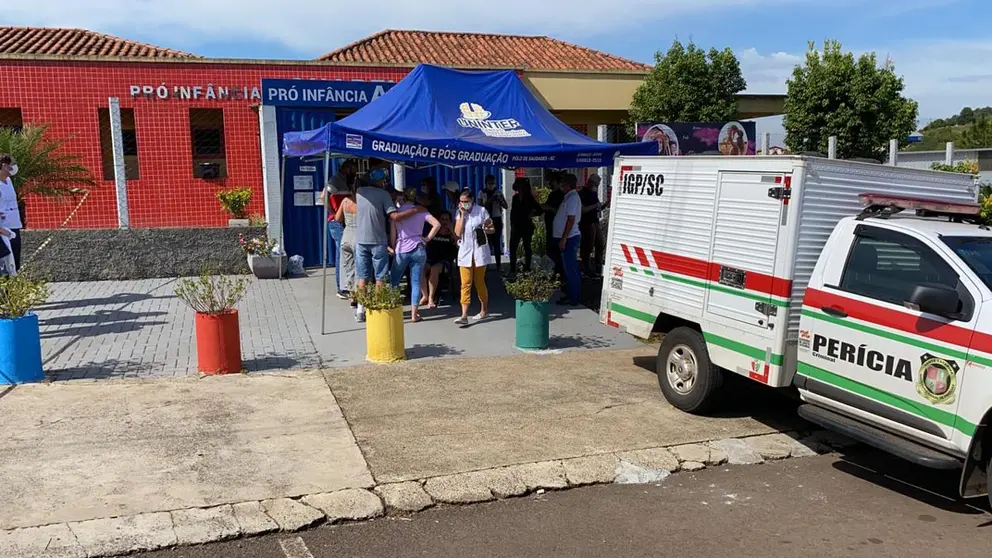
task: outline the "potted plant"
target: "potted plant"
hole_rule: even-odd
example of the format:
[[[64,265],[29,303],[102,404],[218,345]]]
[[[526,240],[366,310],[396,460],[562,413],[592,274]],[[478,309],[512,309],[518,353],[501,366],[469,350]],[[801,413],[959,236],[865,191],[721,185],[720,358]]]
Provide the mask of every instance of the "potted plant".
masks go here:
[[[258,237],[250,238],[239,234],[239,246],[246,255],[249,270],[259,279],[277,279],[285,275],[288,268],[288,259],[275,253],[277,244],[264,234]]]
[[[249,281],[243,277],[216,276],[204,273],[198,278],[182,278],[175,290],[175,295],[194,310],[198,369],[200,373],[210,375],[242,372],[242,360],[240,344],[239,313],[234,307],[244,296]]]
[[[542,350],[547,348],[549,343],[549,320],[550,300],[557,291],[560,285],[553,273],[542,269],[520,274],[505,282],[506,291],[515,299],[515,340],[517,348]]]
[[[366,315],[367,343],[367,360],[371,362],[387,363],[405,360],[405,351],[403,307],[403,296],[400,290],[388,285],[367,284],[364,288],[358,289],[354,292],[355,300],[364,308]]]
[[[248,227],[250,223],[248,216],[248,209],[252,196],[252,192],[250,188],[244,187],[218,191],[216,195],[221,204],[222,208],[232,217],[229,220],[229,226],[234,227]]]
[[[0,385],[7,385],[44,381],[39,320],[37,315],[31,310],[45,303],[49,294],[47,284],[43,281],[32,280],[23,275],[0,277]]]

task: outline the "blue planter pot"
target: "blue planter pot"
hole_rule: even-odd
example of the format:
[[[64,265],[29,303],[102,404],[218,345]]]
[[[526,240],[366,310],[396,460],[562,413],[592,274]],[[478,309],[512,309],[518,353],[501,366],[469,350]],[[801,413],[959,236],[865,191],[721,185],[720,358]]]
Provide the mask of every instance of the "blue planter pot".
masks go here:
[[[29,314],[20,318],[5,320],[0,319],[0,385],[4,385],[39,382],[44,380],[39,322],[37,315]]]

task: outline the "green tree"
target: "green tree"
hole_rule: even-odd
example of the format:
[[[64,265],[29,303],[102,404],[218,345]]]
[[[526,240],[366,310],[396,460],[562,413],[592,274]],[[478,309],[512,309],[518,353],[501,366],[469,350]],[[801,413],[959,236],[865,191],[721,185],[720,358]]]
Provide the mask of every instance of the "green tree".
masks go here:
[[[82,187],[95,185],[96,183],[90,170],[81,163],[82,157],[74,153],[65,153],[63,147],[66,139],[49,137],[47,125],[27,125],[20,132],[9,128],[0,128],[0,152],[12,155],[18,165],[18,174],[12,178],[21,211],[22,220],[24,220],[24,200],[27,195],[32,194],[51,197],[63,197],[82,193]]]
[[[720,122],[735,119],[738,109],[736,95],[747,87],[737,58],[729,47],[721,51],[711,47],[708,53],[691,42],[686,46],[676,39],[665,55],[658,51],[655,55],[656,64],[634,94],[630,110],[629,129],[637,122]]]
[[[962,131],[960,141],[956,146],[963,149],[980,148],[987,148],[992,147],[992,117],[983,116]]]
[[[852,53],[843,51],[840,42],[829,40],[824,43],[822,52],[817,50],[814,43],[810,43],[805,62],[794,69],[792,78],[788,82],[788,96],[785,103],[784,127],[787,133],[786,145],[793,152],[815,151],[827,153],[829,136],[836,136],[838,158],[882,158],[890,139],[898,139],[903,145],[916,127],[918,107],[916,102],[903,96],[903,79],[895,74],[893,64],[888,59],[880,67],[874,53],[861,55],[857,60]]]

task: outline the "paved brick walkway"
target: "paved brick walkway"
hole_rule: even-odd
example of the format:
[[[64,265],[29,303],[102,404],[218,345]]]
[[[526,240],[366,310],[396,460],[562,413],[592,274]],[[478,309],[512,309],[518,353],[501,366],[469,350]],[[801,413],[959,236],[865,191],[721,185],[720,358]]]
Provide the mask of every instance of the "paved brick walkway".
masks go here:
[[[196,374],[194,313],[172,295],[177,279],[152,279],[148,280],[52,284],[51,301],[39,310],[45,370],[51,380],[154,377]],[[320,367],[320,360],[288,281],[253,281],[245,298],[239,305],[244,367],[250,372]]]

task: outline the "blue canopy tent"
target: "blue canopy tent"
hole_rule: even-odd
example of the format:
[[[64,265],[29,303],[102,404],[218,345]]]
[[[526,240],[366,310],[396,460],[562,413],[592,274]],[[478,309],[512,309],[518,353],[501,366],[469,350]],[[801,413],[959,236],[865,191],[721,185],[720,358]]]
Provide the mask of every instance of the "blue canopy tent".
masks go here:
[[[623,144],[612,144],[596,141],[562,123],[544,107],[513,71],[463,71],[421,64],[384,95],[347,117],[314,130],[286,133],[283,139],[283,157],[325,156],[374,157],[415,166],[419,165],[523,167],[566,168],[611,166],[615,157],[621,155],[658,155],[658,143],[653,141]]]
[[[422,64],[383,96],[348,117],[315,130],[284,134],[284,156],[309,156],[328,152],[355,157],[375,157],[405,163],[457,166],[478,165],[560,168],[609,166],[616,155],[654,155],[658,154],[656,142],[610,144],[593,140],[560,121],[543,106],[513,71],[463,71]]]

